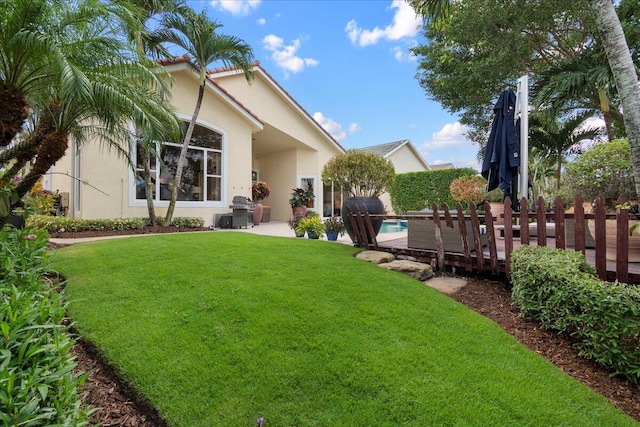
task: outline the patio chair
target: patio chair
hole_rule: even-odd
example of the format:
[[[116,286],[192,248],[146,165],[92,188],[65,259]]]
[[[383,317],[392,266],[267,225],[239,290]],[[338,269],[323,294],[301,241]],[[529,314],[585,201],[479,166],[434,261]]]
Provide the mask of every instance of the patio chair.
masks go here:
[[[437,250],[437,245],[435,237],[435,225],[432,218],[418,219],[408,217],[408,233],[407,246],[411,248],[431,250]],[[452,253],[464,253],[460,229],[456,218],[453,222],[453,228],[447,226],[445,222],[441,219],[440,225],[444,251]],[[476,249],[471,221],[468,218],[465,222],[468,246],[470,251],[475,251]],[[482,226],[480,239],[482,248],[488,244],[488,238],[486,234],[486,229]],[[427,211],[408,211],[407,215],[424,215]],[[451,215],[456,215],[453,210]]]

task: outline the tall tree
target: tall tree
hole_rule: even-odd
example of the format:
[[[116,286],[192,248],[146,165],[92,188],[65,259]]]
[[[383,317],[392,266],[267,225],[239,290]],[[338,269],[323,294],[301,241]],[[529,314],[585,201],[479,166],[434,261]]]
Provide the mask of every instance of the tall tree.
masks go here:
[[[628,46],[620,19],[611,0],[586,0],[592,11],[614,77],[622,108],[624,112],[624,122],[631,149],[631,160],[633,168],[636,190],[640,191],[640,89],[637,72]],[[411,4],[418,13],[428,17],[431,21],[440,22],[444,21],[448,14],[450,8],[457,3],[450,0],[411,0]],[[580,7],[582,2],[558,2],[563,11],[570,6]],[[528,15],[526,19],[532,19]]]
[[[602,40],[616,84],[624,113],[624,121],[631,152],[631,159],[636,191],[640,195],[640,88],[637,71],[635,66],[625,37],[621,23],[613,4],[610,0],[586,0],[595,16]]]
[[[567,61],[562,61],[546,70],[542,71],[538,77],[532,90],[535,95],[531,101],[537,110],[554,111],[558,117],[563,117],[571,114],[575,115],[575,111],[584,110],[601,113],[604,120],[608,139],[615,139],[616,132],[620,135],[624,135],[624,128],[621,114],[618,107],[619,103],[612,74],[601,45],[597,45],[597,49],[589,48],[578,56]]]
[[[526,72],[534,82],[537,74],[562,59],[570,59],[577,55],[585,40],[593,36],[591,26],[583,24],[589,21],[590,15],[571,0],[544,0],[533,2],[497,2],[493,0],[467,0],[463,2],[451,2],[447,13],[438,21],[428,20],[424,28],[425,35],[429,42],[411,49],[419,59],[417,79],[429,96],[451,112],[461,114],[461,122],[478,131],[489,127],[495,97],[507,87],[515,87],[517,79]],[[562,5],[568,12],[560,13],[558,4]]]
[[[171,191],[171,197],[164,222],[166,226],[171,223],[181,183],[183,168],[187,156],[188,148],[199,114],[203,99],[208,73],[207,66],[216,62],[220,62],[226,66],[231,66],[242,70],[247,81],[251,82],[253,78],[252,67],[253,55],[251,47],[242,40],[234,36],[215,34],[222,25],[208,18],[204,10],[198,14],[189,9],[183,9],[180,14],[168,16],[163,20],[163,27],[167,29],[159,32],[159,39],[183,49],[199,72],[197,99],[191,119],[183,140]]]
[[[18,141],[14,135],[4,135],[11,145],[0,157],[2,165],[12,173],[5,173],[0,184],[1,189],[25,163],[35,158],[35,162],[25,177],[17,186],[15,190],[21,198],[65,153],[71,137],[78,142],[98,139],[128,158],[131,120],[145,131],[151,132],[163,123],[171,120],[173,114],[166,107],[166,98],[162,83],[150,65],[135,60],[136,56],[118,33],[113,32],[120,15],[127,12],[119,5],[114,6],[91,0],[82,0],[71,3],[63,1],[45,1],[47,7],[29,7],[26,0],[12,0],[8,9],[26,11],[20,14],[5,14],[5,7],[1,8],[0,18],[15,34],[3,33],[0,38],[3,62],[0,77],[6,94],[13,90],[15,103],[6,104],[7,111],[18,111],[14,106],[24,102],[34,124],[32,130]],[[30,57],[26,64],[19,67],[21,51],[5,41],[14,41],[22,48],[32,45],[37,47],[22,54]],[[34,0],[35,6],[43,6]],[[41,77],[32,82],[34,76]]]
[[[134,45],[141,59],[145,60],[147,56],[156,57],[168,54],[164,48],[158,41],[155,30],[149,28],[152,20],[161,19],[165,15],[179,12],[184,6],[183,0],[128,0],[135,10],[124,23],[129,39]],[[178,128],[178,119],[176,118],[169,123],[164,123],[162,127],[156,128],[154,133],[147,133],[137,132],[136,143],[139,148],[139,155],[142,161],[143,168],[142,177],[144,181],[145,195],[150,226],[156,226],[156,216],[153,193],[153,184],[151,174],[151,161],[153,157],[158,165],[158,156],[156,146],[164,141],[176,138],[175,132]]]

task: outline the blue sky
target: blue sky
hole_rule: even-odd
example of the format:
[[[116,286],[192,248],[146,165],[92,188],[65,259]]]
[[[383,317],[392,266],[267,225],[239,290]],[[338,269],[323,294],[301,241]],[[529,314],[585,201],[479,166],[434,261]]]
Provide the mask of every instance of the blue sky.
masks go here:
[[[430,101],[416,79],[417,61],[410,55],[409,48],[425,41],[420,32],[421,21],[404,0],[223,0],[219,1],[187,1],[197,13],[206,8],[208,15],[223,25],[219,33],[237,36],[252,46],[255,57],[273,78],[346,149],[362,147],[409,139],[420,152],[428,164],[451,162],[457,167],[478,167],[476,157],[478,146],[464,138],[465,129],[436,102]]]

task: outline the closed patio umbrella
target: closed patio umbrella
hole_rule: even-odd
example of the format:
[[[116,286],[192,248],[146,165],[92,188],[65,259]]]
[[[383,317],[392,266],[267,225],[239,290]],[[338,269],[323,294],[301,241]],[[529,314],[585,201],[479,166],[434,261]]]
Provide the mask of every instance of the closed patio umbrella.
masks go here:
[[[514,209],[517,210],[517,183],[518,169],[520,165],[520,143],[519,126],[515,122],[516,93],[511,89],[505,89],[494,106],[495,115],[483,160],[481,172],[482,176],[488,180],[487,192],[499,187],[505,196],[509,195],[513,202]]]

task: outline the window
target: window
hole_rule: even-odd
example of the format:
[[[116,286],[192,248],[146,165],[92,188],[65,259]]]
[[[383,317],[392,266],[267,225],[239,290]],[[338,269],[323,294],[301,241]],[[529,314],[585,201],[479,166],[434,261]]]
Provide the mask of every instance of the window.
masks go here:
[[[185,163],[183,167],[181,182],[177,200],[197,202],[211,201],[218,202],[222,200],[222,134],[196,124],[188,149]],[[177,169],[181,148],[181,144],[165,143],[160,150],[160,157],[163,163],[159,165],[155,158],[151,159],[150,170],[153,198],[157,201],[168,201],[171,197],[171,186]],[[138,201],[146,199],[143,175],[144,169],[144,161],[139,145],[136,151],[136,183],[135,196]]]

